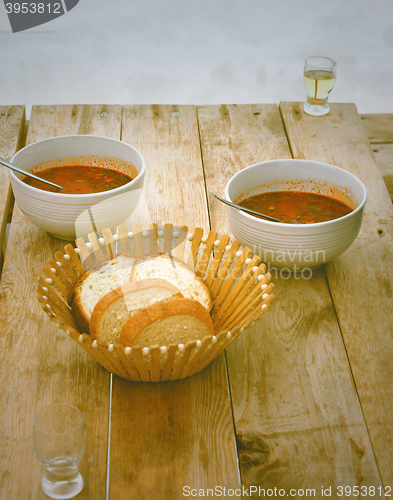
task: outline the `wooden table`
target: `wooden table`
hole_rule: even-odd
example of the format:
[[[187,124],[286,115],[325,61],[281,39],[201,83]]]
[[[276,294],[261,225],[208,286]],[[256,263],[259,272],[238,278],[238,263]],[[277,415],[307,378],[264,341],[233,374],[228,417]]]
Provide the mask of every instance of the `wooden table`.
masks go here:
[[[138,148],[146,158],[147,172],[143,201],[127,223],[185,223],[225,233],[229,231],[224,207],[206,193],[222,193],[226,182],[238,170],[253,163],[280,158],[304,158],[335,164],[356,174],[368,188],[368,200],[361,232],[353,245],[341,257],[314,272],[311,280],[272,276],[276,295],[271,309],[201,373],[182,381],[153,384],[130,382],[109,374],[44,315],[35,295],[36,280],[46,260],[65,245],[30,223],[15,205],[1,278],[1,453],[0,498],[4,500],[46,499],[40,488],[41,467],[32,447],[32,415],[44,405],[62,401],[78,406],[85,415],[88,430],[87,449],[80,467],[86,485],[78,498],[93,500],[154,500],[214,497],[208,487],[237,499],[242,485],[244,498],[262,498],[258,492],[249,496],[251,486],[263,488],[266,496],[291,495],[296,498],[326,498],[331,487],[331,498],[385,498],[393,486],[393,334],[392,307],[393,261],[393,209],[354,104],[333,104],[327,117],[305,116],[301,103],[288,103],[206,106],[143,105],[34,106],[28,126],[26,144],[52,136],[83,133],[120,138]],[[0,154],[10,159],[23,142],[24,110],[21,106],[0,107]],[[8,174],[3,168],[1,186],[2,236],[12,199],[8,187]],[[341,494],[340,486],[349,488],[350,495]]]

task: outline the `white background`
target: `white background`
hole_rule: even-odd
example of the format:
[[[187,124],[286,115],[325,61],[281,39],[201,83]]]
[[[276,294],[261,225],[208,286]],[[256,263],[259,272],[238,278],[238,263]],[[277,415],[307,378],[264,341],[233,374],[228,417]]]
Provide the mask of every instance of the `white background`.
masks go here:
[[[64,16],[28,31],[12,34],[3,1],[0,5],[0,104],[25,104],[29,115],[31,104],[148,103],[193,104],[302,101],[306,98],[301,76],[305,58],[312,55],[328,55],[338,62],[337,82],[330,98],[330,102],[355,102],[360,113],[393,113],[393,0],[170,0],[80,0],[78,5]]]

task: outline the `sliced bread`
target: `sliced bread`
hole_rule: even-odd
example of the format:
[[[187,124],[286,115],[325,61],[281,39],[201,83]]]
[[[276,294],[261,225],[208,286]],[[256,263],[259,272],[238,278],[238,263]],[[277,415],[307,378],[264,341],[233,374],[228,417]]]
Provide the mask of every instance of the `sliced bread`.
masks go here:
[[[109,344],[117,341],[123,326],[138,310],[145,308],[155,303],[170,299],[174,297],[181,299],[182,295],[177,288],[165,280],[161,279],[146,279],[135,282],[129,282],[109,292],[100,299],[95,306],[90,319],[89,326],[90,334],[92,338],[101,340]]]
[[[185,298],[189,298],[197,300],[205,307],[207,311],[210,311],[212,306],[212,297],[209,289],[203,279],[197,276],[191,268],[181,260],[167,254],[149,254],[135,260],[131,273],[131,281],[137,281],[141,279],[152,278],[163,278],[178,288]]]
[[[74,295],[71,307],[72,313],[78,327],[82,333],[89,333],[89,323],[94,307],[101,298],[109,292],[130,281],[131,270],[136,258],[133,254],[124,253],[119,255],[112,259],[107,259],[99,264],[97,267],[91,269],[81,276],[74,287]]]
[[[135,313],[124,325],[118,338],[118,342],[125,347],[147,347],[154,345],[167,346],[171,344],[183,344],[191,340],[201,340],[208,335],[214,335],[213,325],[211,318],[205,307],[197,300],[186,298],[175,299],[156,303]]]

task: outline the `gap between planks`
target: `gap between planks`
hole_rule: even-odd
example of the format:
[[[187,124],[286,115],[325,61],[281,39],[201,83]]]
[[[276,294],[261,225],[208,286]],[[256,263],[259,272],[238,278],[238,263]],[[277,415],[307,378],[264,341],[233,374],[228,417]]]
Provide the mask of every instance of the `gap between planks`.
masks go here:
[[[227,382],[229,404],[230,404],[232,424],[234,433],[234,445],[236,452],[237,468],[239,484],[243,484],[242,479],[240,462],[238,445],[236,440],[237,432],[236,424],[234,414],[234,406],[230,380],[229,370],[227,358],[226,349],[223,352],[225,363],[225,371]],[[195,106],[196,117],[198,130],[198,134],[200,145],[200,150],[201,162],[203,173],[204,184],[206,200],[206,204],[208,213],[208,220],[210,232],[212,229],[211,213],[209,199],[209,194],[207,186],[206,174],[204,160],[202,142],[200,123],[199,119],[198,110],[198,106]],[[214,255],[214,248],[213,253]]]

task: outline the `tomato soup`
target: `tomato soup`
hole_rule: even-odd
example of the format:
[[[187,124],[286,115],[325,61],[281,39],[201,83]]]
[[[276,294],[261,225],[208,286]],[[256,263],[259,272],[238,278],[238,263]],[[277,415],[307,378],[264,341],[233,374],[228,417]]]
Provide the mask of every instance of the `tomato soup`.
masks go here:
[[[238,203],[239,205],[253,210],[262,214],[269,215],[288,223],[292,223],[305,224],[323,222],[336,219],[350,213],[354,210],[343,202],[328,196],[314,193],[295,191],[278,191],[257,194],[244,199]]]
[[[61,166],[44,169],[33,173],[39,177],[59,185],[63,187],[63,191],[59,189],[26,176],[22,180],[26,183],[42,190],[56,192],[66,194],[88,194],[108,191],[124,185],[134,179],[130,175],[112,169],[93,166],[74,165],[70,166]]]

